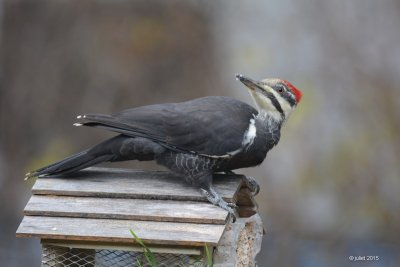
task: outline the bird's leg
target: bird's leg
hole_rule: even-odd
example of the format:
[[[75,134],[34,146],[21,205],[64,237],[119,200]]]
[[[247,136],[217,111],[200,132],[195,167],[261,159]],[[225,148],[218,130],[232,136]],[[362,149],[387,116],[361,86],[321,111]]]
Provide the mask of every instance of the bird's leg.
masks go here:
[[[214,189],[212,185],[207,188],[208,189],[202,188],[201,189],[202,194],[206,197],[208,201],[215,205],[220,207],[229,212],[229,219],[232,219],[232,223],[236,221],[236,213],[235,209],[237,208],[236,204],[232,203],[228,203],[224,200],[222,198]]]
[[[258,194],[260,190],[260,187],[256,180],[253,177],[249,176],[243,175],[244,179],[244,181],[249,189],[250,189],[254,196]],[[224,173],[229,174],[236,174],[232,171],[227,171]]]
[[[208,173],[204,174],[204,172],[201,176],[196,179],[198,183],[196,184],[199,186],[202,193],[207,199],[209,202],[224,209],[224,210],[228,211],[229,214],[229,218],[231,218],[234,223],[236,220],[235,209],[237,208],[236,204],[232,203],[228,203],[224,200],[222,198],[215,190],[212,184],[212,173]]]

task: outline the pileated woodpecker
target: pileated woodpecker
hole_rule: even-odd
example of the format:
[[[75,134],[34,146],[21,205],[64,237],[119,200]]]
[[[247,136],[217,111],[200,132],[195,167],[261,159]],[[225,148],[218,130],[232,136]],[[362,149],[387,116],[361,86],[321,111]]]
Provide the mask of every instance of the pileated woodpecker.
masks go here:
[[[268,79],[256,81],[239,74],[235,77],[246,85],[256,105],[258,110],[247,104],[229,97],[212,96],[195,99],[185,102],[150,105],[125,110],[114,115],[90,114],[77,116],[82,122],[73,125],[101,128],[120,134],[91,148],[71,156],[65,159],[27,174],[26,178],[37,176],[60,175],[74,172],[99,163],[132,160],[146,161],[153,160],[169,169],[200,189],[210,202],[226,210],[233,216],[235,205],[224,201],[214,189],[212,183],[213,172],[231,172],[235,169],[250,167],[261,164],[265,158],[268,151],[276,145],[280,138],[280,131],[283,124],[300,101],[302,93],[287,81],[279,79]],[[258,185],[251,177],[247,177],[247,182],[257,194],[259,189]]]

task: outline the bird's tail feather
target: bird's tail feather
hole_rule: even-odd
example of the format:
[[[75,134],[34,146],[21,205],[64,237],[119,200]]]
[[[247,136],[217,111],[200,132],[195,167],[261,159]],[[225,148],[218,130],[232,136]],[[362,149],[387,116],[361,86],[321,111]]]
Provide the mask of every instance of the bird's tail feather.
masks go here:
[[[110,160],[113,156],[105,154],[103,155],[95,156],[88,153],[89,150],[86,150],[79,153],[73,155],[67,158],[47,166],[26,174],[25,179],[26,180],[32,177],[41,177],[51,175],[65,174],[74,172],[85,168],[91,166]]]

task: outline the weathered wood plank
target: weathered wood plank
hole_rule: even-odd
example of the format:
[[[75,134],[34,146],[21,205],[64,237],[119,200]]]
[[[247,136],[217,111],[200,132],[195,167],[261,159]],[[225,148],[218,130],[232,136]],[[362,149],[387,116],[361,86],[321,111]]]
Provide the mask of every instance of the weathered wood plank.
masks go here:
[[[129,231],[131,228],[146,244],[171,245],[203,246],[206,244],[213,246],[217,245],[225,229],[225,225],[184,223],[162,222],[144,221],[122,220],[98,219],[75,218],[61,217],[25,216],[17,230],[17,237],[37,237],[43,239],[54,239],[108,242],[127,243],[134,243],[133,239]]]
[[[201,195],[198,189],[187,184],[183,179],[168,172],[143,171],[122,169],[102,168],[90,168],[64,177],[58,176],[38,178],[32,190],[33,194],[41,194],[75,196],[82,196],[120,198],[161,199],[199,201],[207,201],[205,197]],[[242,179],[240,175],[216,175],[214,179],[214,184],[217,192],[228,202],[236,202],[236,195],[242,184]]]
[[[122,219],[137,220],[198,223],[211,224],[224,224],[229,213],[221,208],[205,202],[180,201],[164,200],[130,199],[108,198],[78,197],[59,196],[37,195],[33,195],[24,210],[25,215],[61,217],[97,218],[110,219]]]

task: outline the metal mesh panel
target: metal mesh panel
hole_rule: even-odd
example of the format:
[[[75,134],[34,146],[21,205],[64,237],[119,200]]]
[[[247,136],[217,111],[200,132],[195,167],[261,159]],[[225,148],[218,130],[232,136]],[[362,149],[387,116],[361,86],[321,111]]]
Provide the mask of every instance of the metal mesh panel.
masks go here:
[[[110,250],[104,250],[80,249],[49,245],[43,245],[42,258],[42,267],[115,267],[152,267],[148,263],[143,253],[130,251]],[[201,256],[194,256],[163,253],[154,253],[156,263],[158,267],[173,267],[177,266],[182,267],[197,267],[204,266]]]
[[[69,266],[73,267],[77,266],[81,267],[90,267],[94,266],[95,262],[95,250],[91,250],[87,249],[85,250],[77,249],[71,248],[73,249],[63,247],[53,246],[43,246],[42,259],[42,266],[51,266],[58,267]]]

